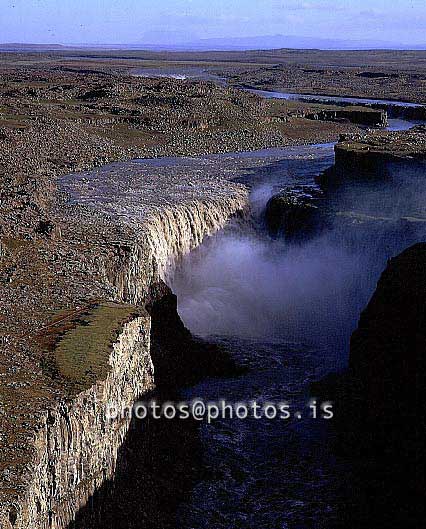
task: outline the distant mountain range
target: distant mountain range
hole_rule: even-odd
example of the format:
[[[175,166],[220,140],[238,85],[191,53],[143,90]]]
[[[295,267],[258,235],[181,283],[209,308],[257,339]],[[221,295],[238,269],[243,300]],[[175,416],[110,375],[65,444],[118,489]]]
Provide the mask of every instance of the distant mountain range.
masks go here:
[[[32,51],[38,51],[36,50],[42,51],[47,50],[66,49],[72,46],[57,44],[44,44],[22,43],[0,43],[0,51],[23,51],[27,50]]]
[[[228,38],[220,38],[204,39],[185,45],[189,48],[196,49],[223,50],[244,50],[292,48],[297,49],[350,50],[381,49],[426,49],[426,43],[420,46],[416,45],[410,46],[399,43],[376,40],[360,40],[332,39],[309,37],[277,35],[271,36],[242,37]]]
[[[357,50],[378,49],[411,50],[426,50],[426,45],[409,45],[378,40],[358,40],[332,39],[296,36],[274,35],[263,36],[201,39],[178,44],[144,42],[129,44],[50,44],[12,43],[0,44],[0,51],[35,51],[60,50],[81,48],[112,49],[138,49],[166,51],[237,51],[279,49],[309,49],[332,50]]]

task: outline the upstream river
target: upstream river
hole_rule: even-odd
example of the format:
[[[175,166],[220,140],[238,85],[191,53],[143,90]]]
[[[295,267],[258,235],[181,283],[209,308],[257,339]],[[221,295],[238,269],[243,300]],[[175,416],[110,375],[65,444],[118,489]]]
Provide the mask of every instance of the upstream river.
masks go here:
[[[251,188],[251,217],[233,222],[181,261],[169,274],[168,282],[178,299],[179,314],[192,333],[227,350],[239,369],[238,375],[207,379],[169,398],[192,400],[242,402],[289,402],[292,411],[290,419],[219,418],[210,422],[152,420],[135,425],[126,443],[127,465],[118,468],[115,483],[106,495],[95,497],[72,527],[83,529],[132,528],[169,529],[294,529],[391,527],[389,503],[380,512],[369,507],[371,485],[360,480],[355,461],[336,449],[333,421],[310,416],[311,383],[345,367],[348,357],[350,336],[362,310],[370,298],[387,260],[413,243],[426,238],[425,166],[421,164],[390,164],[387,182],[372,181],[347,186],[331,205],[335,214],[331,225],[310,237],[291,242],[269,236],[263,216],[268,199],[285,186],[315,185],[315,177],[333,164],[333,144],[204,157],[228,163],[235,161],[241,168],[236,179]],[[196,159],[171,159],[139,162],[155,167],[186,165],[188,171],[201,168]]]
[[[388,115],[388,125],[387,130],[393,131],[402,130],[407,130],[417,125],[426,123],[423,119],[421,120],[405,119],[405,115],[409,111],[414,111],[417,109],[422,109],[423,105],[404,101],[355,97],[310,94],[276,91],[269,91],[245,87],[244,90],[268,99],[282,99],[290,101],[299,101],[303,102],[343,106],[363,106],[382,109],[386,110]],[[183,81],[188,80],[192,81],[197,80],[213,82],[222,86],[226,86],[227,82],[226,78],[221,77],[205,69],[198,67],[190,67],[182,65],[174,67],[170,66],[165,68],[143,68],[135,69],[133,73],[136,76],[147,77],[172,78]]]

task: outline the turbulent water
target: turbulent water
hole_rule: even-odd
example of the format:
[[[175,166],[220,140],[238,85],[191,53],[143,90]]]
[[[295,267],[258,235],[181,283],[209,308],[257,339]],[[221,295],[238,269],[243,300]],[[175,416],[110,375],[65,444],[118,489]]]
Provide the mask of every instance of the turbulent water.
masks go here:
[[[347,360],[349,337],[363,308],[374,290],[376,282],[388,259],[416,241],[425,239],[426,225],[424,166],[394,165],[386,182],[371,182],[344,187],[332,206],[337,215],[333,225],[312,239],[294,243],[271,239],[264,230],[261,213],[266,200],[276,187],[297,182],[312,183],[313,174],[320,172],[329,159],[326,146],[310,160],[284,160],[268,174],[262,174],[262,185],[257,184],[255,174],[252,196],[255,217],[252,223],[234,225],[213,238],[185,259],[173,278],[172,285],[178,296],[180,316],[192,331],[227,346],[237,364],[248,371],[236,379],[209,380],[187,391],[186,398],[202,397],[206,401],[224,398],[235,402],[256,399],[263,401],[287,400],[297,409],[303,409],[309,398],[309,384],[326,373],[344,367]],[[363,486],[352,477],[351,462],[335,455],[333,447],[333,428],[324,421],[304,418],[284,421],[222,419],[200,427],[203,449],[202,466],[205,477],[195,484],[189,500],[181,504],[177,513],[180,528],[288,528],[297,529],[360,526],[361,521],[351,518],[353,512],[362,510]]]

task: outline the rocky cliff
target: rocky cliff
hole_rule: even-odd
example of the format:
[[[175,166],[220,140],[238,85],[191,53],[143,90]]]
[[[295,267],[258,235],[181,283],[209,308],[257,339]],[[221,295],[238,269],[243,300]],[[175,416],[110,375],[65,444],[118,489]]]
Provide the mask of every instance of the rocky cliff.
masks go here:
[[[325,214],[323,206],[325,199],[324,195],[318,187],[313,185],[288,187],[282,190],[277,194],[271,197],[267,203],[265,211],[265,219],[269,232],[272,236],[283,235],[289,240],[300,238],[304,239],[314,234],[318,234],[321,230],[325,221]]]
[[[335,146],[335,165],[324,172],[318,180],[322,188],[337,186],[342,180],[383,178],[388,175],[387,164],[391,163],[418,162],[423,163],[426,158],[426,127],[422,125],[406,131],[393,132],[376,130],[361,134],[343,134]]]
[[[108,370],[106,376],[73,396],[57,402],[43,414],[37,433],[34,439],[35,458],[30,464],[25,482],[21,484],[19,494],[7,494],[7,490],[2,490],[2,508],[0,518],[2,528],[16,527],[35,528],[65,527],[78,509],[103,481],[112,475],[118,451],[126,434],[130,418],[119,421],[109,421],[106,416],[106,405],[109,401],[131,406],[136,396],[153,387],[153,368],[150,356],[149,331],[149,316],[143,313],[123,325],[111,347],[107,360]],[[5,492],[10,501],[4,501]]]
[[[422,417],[425,369],[424,356],[426,349],[426,243],[419,243],[409,248],[396,257],[390,260],[380,279],[376,290],[368,305],[361,315],[357,330],[352,335],[349,367],[352,376],[357,382],[359,397],[366,405],[362,414],[364,422],[377,429],[383,429],[398,425],[398,432],[394,432],[394,437],[407,434],[414,443],[416,438],[415,432],[420,433],[422,426]]]
[[[349,368],[345,374],[329,376],[313,387],[314,394],[335,401],[336,447],[353,461],[351,470],[353,494],[359,496],[354,506],[348,505],[348,512],[353,527],[412,528],[420,527],[424,520],[424,408],[426,329],[426,243],[418,243],[391,259],[381,276],[373,296],[361,315],[358,326],[351,338]]]
[[[329,121],[347,121],[356,124],[371,127],[386,127],[388,124],[388,117],[385,109],[381,110],[379,109],[375,110],[368,107],[347,107],[345,108],[341,108],[319,109],[315,111],[308,111],[305,117],[309,119]]]
[[[40,259],[50,263],[39,277],[40,286],[36,311],[29,321],[31,335],[9,340],[10,351],[16,347],[17,355],[1,355],[1,399],[0,526],[5,529],[57,529],[66,527],[96,488],[113,475],[118,451],[129,427],[130,418],[109,422],[105,417],[106,404],[111,401],[126,407],[157,383],[150,342],[152,313],[161,309],[157,302],[170,294],[162,281],[173,261],[200,244],[204,237],[223,227],[232,216],[244,210],[247,204],[247,192],[244,187],[219,178],[177,177],[165,171],[164,175],[150,176],[150,169],[143,170],[135,162],[124,166],[115,166],[92,173],[69,176],[62,181],[62,188],[68,195],[52,213],[51,221],[60,233],[49,245],[49,255],[41,250],[26,265],[25,278]],[[175,318],[164,318],[164,324],[174,326],[179,320],[174,305]],[[15,289],[14,306],[19,305],[19,288]],[[177,355],[168,362],[169,378]],[[162,328],[164,335],[176,333],[173,329]],[[161,368],[164,372],[168,364],[162,359]],[[12,282],[12,289],[19,276],[21,270]],[[161,319],[155,314],[157,327]]]
[[[352,435],[360,460],[357,471],[359,478],[370,486],[370,510],[384,513],[380,524],[373,525],[387,527],[420,527],[424,519],[424,443],[425,439],[424,424],[425,355],[426,347],[426,243],[420,243],[409,248],[396,257],[390,260],[378,283],[377,289],[361,316],[358,327],[351,339],[350,361],[346,413],[351,413]]]

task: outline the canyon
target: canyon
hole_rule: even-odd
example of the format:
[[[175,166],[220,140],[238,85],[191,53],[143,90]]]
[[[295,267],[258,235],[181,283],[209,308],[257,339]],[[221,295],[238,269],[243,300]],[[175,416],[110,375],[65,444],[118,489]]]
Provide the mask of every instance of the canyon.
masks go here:
[[[2,373],[7,381],[2,392],[2,455],[8,463],[2,473],[1,516],[2,527],[65,527],[96,487],[113,474],[117,453],[131,420],[111,424],[105,419],[106,405],[111,400],[130,406],[138,396],[153,388],[155,379],[150,351],[150,317],[144,307],[161,299],[166,293],[161,285],[167,266],[225,224],[230,217],[244,211],[248,194],[242,186],[216,178],[202,180],[166,175],[153,179],[139,170],[136,163],[129,163],[127,170],[110,168],[90,175],[80,174],[64,179],[62,190],[70,195],[68,206],[63,203],[58,211],[51,210],[51,219],[55,226],[60,226],[61,236],[54,244],[54,251],[45,256],[47,277],[38,275],[38,281],[44,281],[43,299],[38,299],[38,308],[46,311],[41,329],[33,330],[33,336],[41,351],[22,351],[22,345],[11,340],[7,344],[10,355],[2,360]],[[57,282],[66,269],[67,302],[65,314],[55,307],[64,307],[64,287],[57,289]],[[31,355],[42,360],[41,369],[27,363]],[[88,325],[90,340],[78,337],[83,325]],[[105,319],[110,325],[101,337],[99,327]],[[19,288],[21,278],[14,276],[9,287]],[[107,223],[110,218],[120,218],[119,224],[114,219],[114,229]],[[12,354],[15,347],[21,347],[20,358]],[[21,268],[18,275],[28,275],[28,269]],[[83,240],[97,241],[85,248]],[[99,304],[98,299],[108,300],[114,304]],[[78,227],[73,226],[76,213],[79,217]],[[111,314],[107,317],[102,315],[107,308]],[[127,171],[127,184],[122,178]]]
[[[332,198],[343,179],[351,181],[360,169],[374,176],[386,174],[388,164],[424,163],[425,127],[395,132],[359,129],[365,125],[385,128],[387,117],[384,108],[342,107],[327,103],[266,99],[236,88],[256,77],[250,88],[282,88],[283,68],[274,69],[272,80],[264,82],[271,69],[255,65],[244,73],[239,65],[233,79],[224,63],[209,65],[209,70],[223,74],[234,87],[222,87],[206,81],[183,82],[179,79],[140,78],[128,74],[136,67],[119,58],[111,59],[43,55],[42,67],[31,57],[20,67],[22,57],[11,54],[5,60],[0,120],[1,164],[1,314],[0,399],[0,525],[6,529],[61,529],[67,527],[91,496],[115,475],[117,460],[130,426],[130,419],[109,422],[104,414],[110,400],[127,406],[164,383],[178,385],[188,373],[200,369],[189,332],[184,330],[169,283],[171,271],[206,240],[233,222],[242,222],[263,212],[267,200],[282,188],[274,182],[262,181],[269,189],[257,188],[260,202],[253,201],[253,178],[261,180],[288,158],[291,178],[294,162],[313,159],[322,148],[327,152],[313,171],[325,195]],[[367,231],[390,220],[346,211],[337,213],[351,225],[362,224]],[[395,95],[403,79],[417,87],[410,99],[417,104],[424,102],[417,77],[404,71],[392,85]],[[289,221],[304,234],[299,211],[288,211],[289,200],[283,200],[286,221],[277,228],[288,231]],[[283,152],[282,147],[336,140],[334,166],[330,147],[307,147]],[[158,343],[162,331],[178,344],[162,356]],[[370,96],[378,82],[374,76],[362,94],[357,83],[350,94]],[[362,366],[354,337],[350,366]],[[214,373],[221,354],[215,349],[207,362]],[[298,208],[297,182],[291,182],[291,206]],[[303,88],[298,67],[288,87]],[[416,228],[422,220],[417,212],[405,221]],[[370,78],[350,73],[352,83]],[[365,332],[367,314],[360,323]],[[406,240],[418,237],[415,229]]]

